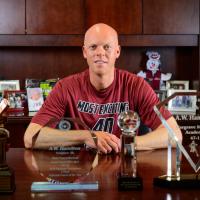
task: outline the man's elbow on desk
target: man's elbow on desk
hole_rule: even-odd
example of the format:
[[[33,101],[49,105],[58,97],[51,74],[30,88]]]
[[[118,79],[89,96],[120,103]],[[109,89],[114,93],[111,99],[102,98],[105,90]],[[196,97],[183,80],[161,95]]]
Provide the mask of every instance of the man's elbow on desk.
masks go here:
[[[30,123],[27,129],[26,130],[25,134],[24,135],[24,144],[25,148],[32,148],[32,143],[33,137],[42,127],[41,125],[34,123]]]

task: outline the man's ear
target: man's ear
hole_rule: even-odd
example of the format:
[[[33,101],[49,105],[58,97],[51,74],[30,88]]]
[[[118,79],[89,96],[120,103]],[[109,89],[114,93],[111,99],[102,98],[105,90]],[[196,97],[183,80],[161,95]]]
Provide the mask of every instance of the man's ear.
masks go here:
[[[119,58],[121,51],[121,47],[122,46],[118,45],[118,48],[116,52],[116,58]]]
[[[86,59],[87,58],[85,48],[86,47],[82,46],[83,57]]]

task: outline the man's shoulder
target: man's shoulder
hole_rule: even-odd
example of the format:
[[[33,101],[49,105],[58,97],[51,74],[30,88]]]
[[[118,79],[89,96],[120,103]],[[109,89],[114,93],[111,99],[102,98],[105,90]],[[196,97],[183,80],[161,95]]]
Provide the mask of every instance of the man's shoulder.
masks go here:
[[[81,72],[69,75],[65,77],[60,80],[60,83],[72,83],[78,81],[79,82],[84,79],[88,76],[88,69],[85,70]]]
[[[116,75],[117,77],[121,77],[123,80],[123,78],[128,79],[133,79],[135,81],[139,81],[139,82],[143,81],[143,78],[138,76],[134,73],[123,69],[116,68]]]

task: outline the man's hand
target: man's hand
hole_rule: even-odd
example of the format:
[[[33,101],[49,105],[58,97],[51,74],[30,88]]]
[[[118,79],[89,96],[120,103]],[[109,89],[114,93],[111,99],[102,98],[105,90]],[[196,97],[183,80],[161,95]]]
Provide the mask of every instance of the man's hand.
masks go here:
[[[97,137],[97,150],[105,154],[109,153],[113,150],[115,153],[119,153],[121,150],[121,143],[119,138],[112,134],[106,132],[98,131],[94,131],[94,133]],[[93,139],[92,141],[92,137],[90,137],[86,139],[85,144],[89,146],[89,147],[96,148]]]

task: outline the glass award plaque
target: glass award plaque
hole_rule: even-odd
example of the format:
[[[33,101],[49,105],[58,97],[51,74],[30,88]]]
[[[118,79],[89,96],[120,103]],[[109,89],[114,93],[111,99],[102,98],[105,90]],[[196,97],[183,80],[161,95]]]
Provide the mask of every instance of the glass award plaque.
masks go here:
[[[39,174],[41,178],[41,182],[33,182],[31,186],[31,191],[34,192],[72,191],[81,191],[85,190],[90,191],[98,190],[99,186],[98,182],[95,177],[93,170],[98,164],[98,154],[96,149],[91,149],[84,145],[73,145],[68,146],[53,146],[46,150],[32,150],[32,164]],[[69,131],[74,132],[72,131],[88,130],[91,134],[91,136],[96,146],[97,143],[97,139],[95,134],[91,131],[78,119],[67,118],[63,118],[60,120],[53,119],[40,131],[48,131],[49,128],[58,129],[65,132],[67,135]],[[56,138],[56,132],[55,135]]]
[[[118,125],[120,128],[122,132],[121,137],[121,153],[122,161],[121,170],[118,175],[118,188],[120,191],[133,190],[141,190],[143,186],[142,179],[138,176],[137,169],[137,165],[136,148],[135,139],[136,131],[139,127],[140,123],[140,119],[137,113],[132,111],[125,111],[127,112],[122,112],[118,117]]]
[[[3,193],[13,193],[15,189],[15,179],[14,172],[11,168],[10,169],[6,163],[6,153],[8,142],[9,133],[8,130],[4,129],[5,128],[0,128],[0,194]]]
[[[200,188],[200,92],[192,91],[174,91],[174,93],[163,101],[154,107],[156,113],[162,122],[162,123],[168,131],[169,139],[168,138],[167,159],[167,169],[166,174],[158,177],[154,178],[154,185],[162,187],[187,188]],[[183,136],[182,142],[178,139],[174,131],[167,122],[162,115],[161,111],[164,107],[168,107],[168,108],[172,113],[178,124]],[[173,155],[172,143],[176,143],[176,153],[175,158]],[[187,168],[184,166],[188,166]]]

